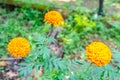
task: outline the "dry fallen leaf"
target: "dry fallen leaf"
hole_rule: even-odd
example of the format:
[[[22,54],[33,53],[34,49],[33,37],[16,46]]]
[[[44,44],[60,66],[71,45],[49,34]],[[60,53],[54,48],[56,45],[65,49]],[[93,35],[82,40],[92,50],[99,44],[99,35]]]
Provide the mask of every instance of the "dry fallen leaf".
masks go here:
[[[8,65],[8,62],[4,61],[0,61],[0,66],[2,66],[3,67]]]
[[[6,77],[7,76],[11,79],[17,77],[18,75],[19,74],[11,71],[10,71],[6,73]]]
[[[40,70],[38,72],[39,76],[42,76],[43,74],[44,68],[42,67],[40,67]]]

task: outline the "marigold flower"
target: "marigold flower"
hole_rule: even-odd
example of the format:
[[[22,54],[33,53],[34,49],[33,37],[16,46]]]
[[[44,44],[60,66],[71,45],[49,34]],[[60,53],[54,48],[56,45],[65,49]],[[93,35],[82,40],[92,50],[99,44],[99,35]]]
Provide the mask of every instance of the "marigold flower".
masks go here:
[[[90,60],[94,65],[99,66],[103,66],[109,63],[111,59],[112,55],[112,54],[108,46],[101,42],[93,42],[89,44],[86,48],[86,58]]]
[[[57,26],[61,24],[62,24],[63,20],[63,18],[61,14],[57,11],[50,11],[46,13],[44,19],[45,21],[55,26]]]
[[[27,55],[30,51],[30,44],[27,39],[20,37],[19,37],[12,39],[8,44],[8,50],[10,53],[11,54],[15,57],[18,58],[19,57],[23,57],[27,56]]]

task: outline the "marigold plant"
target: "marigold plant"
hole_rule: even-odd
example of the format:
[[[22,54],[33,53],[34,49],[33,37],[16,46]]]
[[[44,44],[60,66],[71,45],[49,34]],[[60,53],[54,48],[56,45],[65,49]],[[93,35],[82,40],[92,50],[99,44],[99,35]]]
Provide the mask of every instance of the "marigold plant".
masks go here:
[[[88,59],[94,64],[97,66],[103,66],[109,63],[111,59],[112,55],[112,54],[108,46],[101,42],[93,42],[89,44],[86,48],[86,55],[87,59]]]
[[[19,57],[23,57],[27,56],[27,55],[30,51],[30,44],[28,40],[24,38],[20,37],[19,37],[12,39],[8,44],[8,50],[10,53],[11,54],[15,57],[18,58]]]
[[[55,26],[57,26],[61,24],[62,24],[63,20],[63,18],[61,14],[57,11],[50,11],[46,13],[44,19],[45,21]]]

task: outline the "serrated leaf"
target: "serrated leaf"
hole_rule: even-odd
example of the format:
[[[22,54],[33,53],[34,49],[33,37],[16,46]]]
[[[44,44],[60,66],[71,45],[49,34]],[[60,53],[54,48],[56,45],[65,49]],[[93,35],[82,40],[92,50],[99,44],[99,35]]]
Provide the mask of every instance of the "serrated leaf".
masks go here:
[[[108,71],[104,71],[104,73],[102,79],[105,80],[106,79],[108,75]]]

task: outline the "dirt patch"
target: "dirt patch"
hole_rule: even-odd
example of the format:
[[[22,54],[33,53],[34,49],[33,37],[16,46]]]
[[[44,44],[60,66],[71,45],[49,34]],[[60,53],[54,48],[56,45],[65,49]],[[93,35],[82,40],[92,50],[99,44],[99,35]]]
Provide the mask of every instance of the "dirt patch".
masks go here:
[[[87,8],[91,9],[94,8],[98,8],[99,6],[99,1],[97,0],[84,0],[82,5]]]
[[[120,51],[120,46],[118,46],[114,43],[111,41],[107,40],[103,40],[100,36],[96,37],[92,36],[92,38],[91,36],[89,40],[94,41],[96,41],[103,42],[111,48],[119,49]]]

